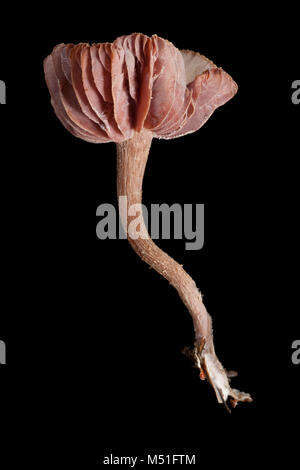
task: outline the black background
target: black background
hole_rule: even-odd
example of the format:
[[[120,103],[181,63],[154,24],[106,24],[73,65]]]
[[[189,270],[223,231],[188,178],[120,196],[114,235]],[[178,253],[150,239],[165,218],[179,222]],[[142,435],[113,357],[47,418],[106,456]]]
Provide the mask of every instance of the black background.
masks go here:
[[[82,5],[63,13],[61,6],[20,10],[7,13],[8,32],[1,31],[1,76],[7,87],[7,104],[0,107],[1,129],[3,270],[3,302],[0,337],[7,345],[7,366],[1,366],[1,455],[12,467],[16,461],[70,466],[74,457],[85,468],[97,468],[105,454],[128,455],[195,453],[199,464],[228,462],[232,467],[283,458],[287,466],[295,462],[299,423],[299,366],[291,364],[292,342],[298,338],[297,268],[299,119],[300,108],[291,103],[291,83],[299,77],[299,52],[296,41],[297,15],[293,9],[263,11],[254,7],[240,11],[228,6],[227,12],[213,6],[209,12],[194,4],[179,7],[144,4],[104,7],[97,5]],[[135,255],[126,240],[97,240],[95,210],[103,202],[117,205],[115,145],[91,145],[68,134],[53,113],[43,75],[42,61],[59,42],[105,42],[135,31],[159,35],[173,42],[180,49],[197,50],[225,69],[240,86],[237,96],[217,111],[201,130],[184,138],[153,142],[144,180],[143,203],[205,203],[205,243],[201,251],[186,251],[182,240],[161,240],[157,243],[187,269],[203,293],[205,305],[213,318],[216,351],[223,365],[240,373],[232,385],[251,394],[255,402],[238,406],[230,416],[216,401],[212,388],[200,381],[196,370],[180,350],[194,343],[192,321],[174,289]]]

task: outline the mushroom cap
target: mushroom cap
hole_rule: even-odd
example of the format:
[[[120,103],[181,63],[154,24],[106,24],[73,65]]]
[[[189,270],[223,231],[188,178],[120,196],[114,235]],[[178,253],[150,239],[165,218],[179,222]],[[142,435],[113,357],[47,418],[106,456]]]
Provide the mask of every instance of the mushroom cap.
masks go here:
[[[51,102],[57,116],[65,127],[75,136],[87,141],[96,143],[113,142],[121,142],[131,138],[134,133],[146,129],[152,132],[154,137],[166,139],[175,138],[198,130],[208,119],[217,107],[221,106],[234,96],[237,91],[237,85],[227,73],[200,54],[192,51],[180,51],[170,42],[155,35],[151,37],[138,33],[118,38],[112,43],[85,44],[58,44],[44,61],[45,78],[51,97]]]

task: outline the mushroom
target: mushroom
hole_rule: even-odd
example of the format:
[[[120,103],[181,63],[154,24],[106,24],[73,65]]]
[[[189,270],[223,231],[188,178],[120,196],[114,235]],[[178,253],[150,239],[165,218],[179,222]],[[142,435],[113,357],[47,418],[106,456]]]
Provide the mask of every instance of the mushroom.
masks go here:
[[[96,143],[115,142],[117,146],[117,189],[119,202],[121,196],[127,196],[127,207],[141,207],[143,178],[152,139],[173,139],[196,131],[207,121],[217,107],[221,106],[234,96],[237,91],[237,85],[227,73],[200,54],[187,50],[180,51],[170,42],[155,35],[151,37],[138,33],[119,37],[113,43],[85,44],[58,44],[44,62],[44,70],[53,108],[60,121],[73,135],[86,141]],[[202,296],[194,281],[181,266],[157,246],[151,239],[142,221],[138,238],[128,231],[127,235],[130,245],[140,257],[174,286],[193,319],[195,334],[194,348],[189,352],[200,371],[200,379],[207,379],[214,389],[218,402],[223,403],[228,410],[227,399],[234,408],[239,401],[252,401],[250,395],[230,387],[230,379],[234,374],[225,370],[217,358],[213,344],[212,321],[203,303]],[[125,231],[133,218],[120,208],[120,215]]]

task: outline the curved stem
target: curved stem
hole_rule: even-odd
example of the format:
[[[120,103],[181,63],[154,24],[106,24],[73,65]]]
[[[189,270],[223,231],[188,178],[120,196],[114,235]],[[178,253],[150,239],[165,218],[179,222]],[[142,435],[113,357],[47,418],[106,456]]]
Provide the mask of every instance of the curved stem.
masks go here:
[[[142,220],[138,239],[130,230],[130,223],[134,217],[130,213],[130,209],[133,205],[142,212],[142,188],[144,173],[152,140],[152,132],[143,130],[131,139],[117,145],[117,186],[118,198],[120,202],[120,196],[127,196],[127,211],[120,207],[120,217],[129,242],[137,254],[149,265],[165,278],[174,286],[193,319],[195,334],[195,346],[192,353],[194,360],[200,371],[200,377],[208,379],[213,387],[217,396],[218,401],[225,403],[229,395],[233,398],[234,406],[237,401],[251,401],[250,395],[230,389],[228,375],[216,357],[213,344],[212,321],[203,303],[201,294],[194,281],[178,263],[163,251],[153,242],[148,233],[145,225]]]

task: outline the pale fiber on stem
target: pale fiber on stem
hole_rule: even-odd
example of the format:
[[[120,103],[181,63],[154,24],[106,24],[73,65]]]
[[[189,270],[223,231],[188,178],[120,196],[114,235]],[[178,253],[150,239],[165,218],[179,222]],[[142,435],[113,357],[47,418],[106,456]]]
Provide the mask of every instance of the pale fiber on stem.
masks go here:
[[[228,375],[215,355],[212,330],[212,321],[203,303],[201,294],[194,281],[178,263],[158,247],[151,239],[143,222],[140,231],[141,237],[135,239],[127,232],[128,240],[136,253],[149,265],[165,278],[174,286],[193,319],[195,334],[195,347],[192,354],[196,365],[200,368],[203,377],[207,377],[214,389],[219,402],[226,403],[227,398],[231,396],[233,407],[239,401],[251,401],[250,395],[230,388]],[[132,138],[117,145],[117,187],[118,197],[126,195],[128,208],[134,205],[142,205],[142,187],[144,174],[153,136],[150,131],[144,130],[135,134]],[[120,215],[125,231],[134,217],[129,215],[125,216],[120,207]]]

